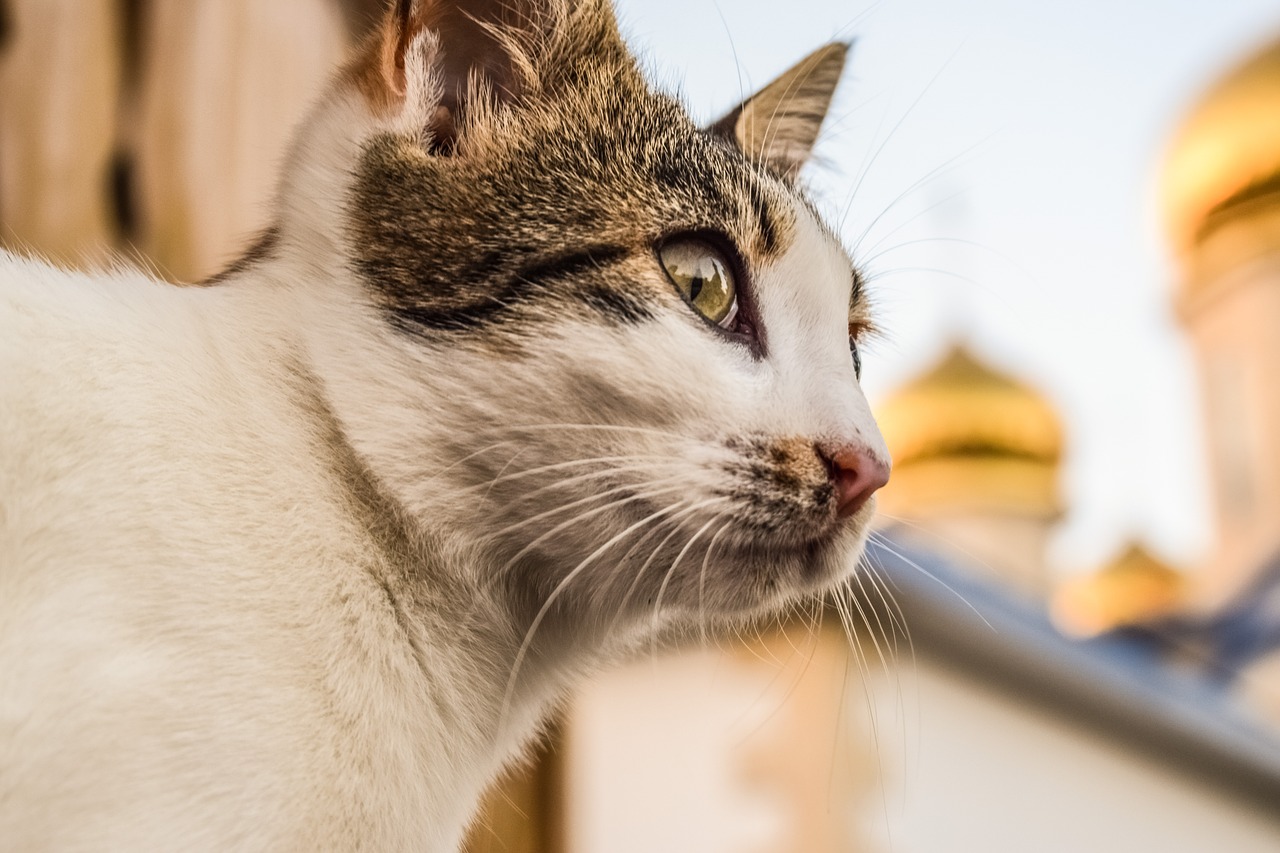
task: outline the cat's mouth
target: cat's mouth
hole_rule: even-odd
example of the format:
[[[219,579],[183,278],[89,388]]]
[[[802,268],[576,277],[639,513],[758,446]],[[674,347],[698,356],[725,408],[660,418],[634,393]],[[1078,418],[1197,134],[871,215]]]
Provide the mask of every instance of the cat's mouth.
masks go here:
[[[681,532],[672,538],[683,540],[703,538],[701,545],[695,548],[700,557],[708,557],[707,562],[725,567],[725,573],[732,575],[736,568],[754,575],[773,575],[786,586],[789,581],[806,589],[814,588],[852,570],[862,552],[874,513],[874,500],[852,517],[841,518],[827,505],[811,507],[807,513],[792,515],[785,523],[762,520],[747,507],[734,511],[729,519],[690,517],[680,523]],[[628,502],[628,514],[636,522],[663,512],[663,508],[645,499],[641,492],[628,492],[635,500]],[[714,536],[706,536],[706,530],[715,530]]]

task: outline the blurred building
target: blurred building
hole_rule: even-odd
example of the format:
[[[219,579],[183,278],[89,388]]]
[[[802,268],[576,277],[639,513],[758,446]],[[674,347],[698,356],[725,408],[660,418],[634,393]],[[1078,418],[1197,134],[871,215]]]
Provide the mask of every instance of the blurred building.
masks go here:
[[[1164,175],[1164,207],[1181,274],[1176,306],[1196,352],[1207,422],[1217,536],[1215,549],[1208,563],[1196,575],[1192,597],[1198,610],[1217,607],[1249,584],[1266,562],[1280,554],[1280,340],[1276,330],[1280,314],[1280,44],[1278,40],[1247,60],[1210,89],[1191,112],[1170,149]]]
[[[1280,40],[1273,41],[1241,63],[1203,93],[1173,138],[1163,168],[1162,205],[1180,276],[1175,293],[1176,308],[1194,349],[1206,426],[1216,535],[1210,557],[1179,582],[1150,559],[1133,555],[1062,590],[1055,607],[1066,623],[1081,631],[1124,630],[1134,642],[1146,644],[1162,661],[1194,670],[1280,728],[1280,336],[1276,333],[1280,315]]]
[[[893,535],[949,556],[978,575],[995,576],[1016,589],[1045,596],[1060,628],[1087,637],[1117,630],[1158,652],[1159,659],[1196,670],[1280,728],[1280,380],[1280,46],[1278,39],[1244,60],[1201,94],[1170,142],[1163,169],[1161,203],[1180,278],[1172,296],[1193,348],[1201,390],[1216,533],[1210,555],[1199,565],[1174,569],[1134,542],[1103,567],[1055,586],[1046,579],[1043,546],[1057,516],[1056,492],[1044,488],[1057,474],[1052,414],[1033,391],[958,352],[887,400],[880,418],[898,463],[884,503],[903,522]]]
[[[1144,546],[1133,542],[1117,557],[1094,573],[1064,582],[1056,591],[1051,604],[1056,623],[1070,634],[1077,636],[1096,636],[1117,627],[1147,622],[1164,617],[1180,609],[1186,599],[1186,576],[1149,552]]]
[[[880,516],[895,524],[895,537],[941,553],[957,552],[977,571],[1043,601],[1052,583],[1045,561],[1047,541],[1062,514],[1059,481],[1064,436],[1058,415],[1041,393],[981,362],[968,351],[958,347],[947,353],[935,367],[897,391],[875,409],[894,462],[892,480],[879,496]]]
[[[1172,143],[1164,173],[1164,208],[1181,275],[1177,290],[1177,309],[1195,349],[1204,405],[1217,534],[1209,560],[1195,572],[1180,615],[1146,625],[1147,636],[1171,657],[1189,656],[1231,691],[1280,727],[1280,334],[1276,334],[1280,316],[1280,39],[1276,39],[1229,72],[1201,97]]]

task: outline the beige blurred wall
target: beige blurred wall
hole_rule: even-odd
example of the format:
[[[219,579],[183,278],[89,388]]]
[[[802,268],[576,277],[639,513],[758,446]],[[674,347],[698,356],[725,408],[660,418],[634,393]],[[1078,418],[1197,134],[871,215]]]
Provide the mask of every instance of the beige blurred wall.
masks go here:
[[[7,32],[0,59],[0,245],[44,256],[70,266],[91,266],[120,251],[145,261],[171,280],[192,281],[211,275],[233,259],[268,222],[275,177],[292,131],[377,8],[371,0],[6,0]]]
[[[69,265],[101,259],[114,247],[119,236],[111,201],[111,163],[116,145],[124,34],[117,0],[6,0],[7,35],[0,58],[0,242],[7,247],[33,251]]]

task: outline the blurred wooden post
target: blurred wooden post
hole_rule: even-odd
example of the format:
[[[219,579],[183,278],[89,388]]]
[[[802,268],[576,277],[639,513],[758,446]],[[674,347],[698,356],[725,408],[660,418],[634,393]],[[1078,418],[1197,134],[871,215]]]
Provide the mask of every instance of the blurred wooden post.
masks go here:
[[[234,257],[266,223],[276,177],[290,135],[345,53],[347,29],[337,4],[329,0],[150,0],[144,13],[142,90],[136,136],[140,245],[164,273],[179,280],[194,280],[214,273]]]
[[[772,849],[780,853],[850,853],[872,849],[857,812],[873,797],[880,782],[874,727],[867,731],[857,722],[858,710],[847,705],[862,690],[864,701],[869,701],[868,689],[859,679],[859,672],[867,668],[867,656],[877,656],[864,643],[859,647],[829,619],[816,628],[794,621],[730,652],[742,666],[774,670],[774,678],[787,687],[784,699],[767,721],[745,741],[735,769],[745,784],[758,792],[770,792],[790,819],[785,840]]]
[[[0,65],[0,243],[8,248],[27,249],[69,265],[103,259],[116,238],[110,183],[121,72],[121,20],[118,0],[8,0],[8,33]]]
[[[818,626],[797,618],[750,641],[685,649],[603,673],[578,692],[568,714],[563,748],[562,849],[568,853],[626,853],[655,850],[747,850],[774,853],[850,853],[874,849],[862,817],[874,803],[880,775],[869,724],[875,712],[847,694],[867,687],[858,676],[858,658],[869,651],[855,647],[830,618]]]

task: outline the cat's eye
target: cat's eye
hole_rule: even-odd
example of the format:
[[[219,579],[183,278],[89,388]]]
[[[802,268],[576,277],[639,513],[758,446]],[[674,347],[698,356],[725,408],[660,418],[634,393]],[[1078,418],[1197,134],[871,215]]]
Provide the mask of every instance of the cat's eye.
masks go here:
[[[658,249],[659,259],[668,277],[688,303],[701,315],[713,324],[727,329],[732,327],[738,309],[736,287],[730,264],[721,251],[706,241],[695,239],[680,239],[666,243]]]
[[[852,334],[849,339],[849,343],[850,351],[853,362],[856,377],[860,382],[862,371],[862,362],[859,348],[855,337]]]

